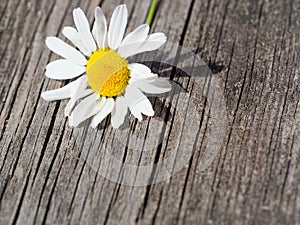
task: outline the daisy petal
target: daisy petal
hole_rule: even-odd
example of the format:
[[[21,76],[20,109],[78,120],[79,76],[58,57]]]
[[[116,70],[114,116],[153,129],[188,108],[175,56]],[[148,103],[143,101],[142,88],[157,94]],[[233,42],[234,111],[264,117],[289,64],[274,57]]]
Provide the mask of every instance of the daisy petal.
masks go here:
[[[87,49],[91,52],[96,51],[97,49],[95,42],[92,35],[90,31],[90,26],[88,21],[83,11],[79,8],[73,10],[73,15],[74,21],[78,31],[79,35],[81,39],[84,43]]]
[[[143,24],[135,29],[135,30],[127,35],[122,42],[119,48],[118,49],[118,53],[124,57],[125,58],[135,54],[139,49],[142,44],[143,44],[147,37],[149,32],[149,25],[145,24]]]
[[[125,98],[129,108],[132,114],[140,121],[142,120],[142,113],[145,115],[149,116],[153,116],[154,114],[154,112],[151,104],[147,97],[139,90],[135,87],[132,85],[128,85],[125,92]]]
[[[83,76],[74,81],[69,83],[63,87],[58,89],[47,91],[42,93],[41,95],[44,100],[49,101],[59,100],[63,99],[70,98],[74,95],[74,92],[76,92],[77,88],[82,82],[86,82],[87,81],[85,77],[87,76]]]
[[[148,36],[145,41],[141,42],[135,42],[122,46],[118,51],[122,56],[126,58],[137,54],[149,51],[152,51],[157,49],[163,45],[166,41],[167,40],[165,35],[162,33],[155,33]]]
[[[46,40],[46,44],[49,49],[55,53],[77,64],[82,65],[86,65],[87,60],[86,59],[81,53],[74,48],[67,44],[63,41],[56,37],[47,37]]]
[[[66,107],[65,108],[64,113],[66,117],[71,115],[71,111],[72,111],[75,105],[78,100],[87,96],[93,93],[94,92],[90,89],[88,90],[86,90],[80,91],[80,94],[78,94],[71,98],[68,103]]]
[[[97,109],[98,104],[97,103],[99,96],[99,95],[95,93],[87,97],[78,104],[75,108],[70,117],[69,122],[70,126],[72,126],[76,127],[82,122],[96,114],[98,112]]]
[[[120,46],[120,47],[125,46],[132,43],[139,43],[145,41],[148,35],[150,28],[148,24],[142,24],[133,31],[126,36],[123,40]]]
[[[70,40],[84,55],[89,56],[90,56],[92,52],[87,50],[87,49],[84,45],[76,29],[72,27],[64,27],[62,32],[64,36]]]
[[[67,85],[61,88],[44,92],[42,92],[41,96],[44,100],[49,101],[61,100],[63,99],[70,98],[72,93],[72,91],[71,87]]]
[[[90,90],[84,90],[79,94],[77,93],[78,91],[81,87],[85,88],[86,87],[87,77],[85,76],[83,76],[74,81],[61,88],[49,91],[43,92],[41,95],[44,100],[49,101],[59,100],[68,98],[75,99],[79,99],[92,93],[94,91]]]
[[[77,101],[77,100],[71,98],[67,104],[65,108],[64,113],[65,117],[67,117],[71,116],[71,112],[73,109]]]
[[[125,31],[127,23],[128,12],[125,4],[117,6],[112,15],[108,32],[108,41],[109,47],[115,50],[118,48],[124,36]]]
[[[158,77],[157,74],[152,73],[150,68],[145,65],[138,63],[131,63],[133,64],[129,64],[129,68],[131,72],[131,74],[130,75],[133,80],[146,79],[153,79]]]
[[[112,111],[114,107],[115,103],[113,98],[108,98],[105,104],[100,110],[93,118],[91,122],[91,126],[92,128],[96,128],[97,127],[99,123],[101,123],[103,119],[107,117]]]
[[[143,24],[135,29],[135,30],[127,35],[122,42],[118,50],[119,54],[126,58],[133,53],[136,52],[139,47],[146,39],[148,35],[150,29],[148,24]]]
[[[85,68],[85,67],[74,63],[71,61],[64,59],[59,59],[61,60],[57,60],[50,63],[46,66],[46,70],[45,75],[50,78],[53,79],[62,80],[71,79],[76,77],[84,73],[86,69]]]
[[[167,92],[171,90],[171,85],[169,81],[163,78],[157,78],[153,81],[143,80],[138,80],[131,83],[132,85],[136,87],[142,91],[146,93],[153,94],[159,94]]]
[[[139,50],[139,54],[141,52],[152,51],[157,49],[161,47],[167,40],[167,39],[164,33],[155,33],[150,35],[149,35],[145,41],[142,45]]]
[[[116,101],[115,106],[112,112],[111,117],[111,123],[113,127],[113,128],[117,129],[118,128],[123,124],[125,117],[127,113],[127,105],[125,101],[124,97],[121,96],[116,99]]]
[[[99,48],[105,49],[107,46],[106,40],[107,32],[107,22],[105,17],[100,7],[96,7],[94,14],[95,18],[95,21],[93,26],[92,33],[94,37]]]

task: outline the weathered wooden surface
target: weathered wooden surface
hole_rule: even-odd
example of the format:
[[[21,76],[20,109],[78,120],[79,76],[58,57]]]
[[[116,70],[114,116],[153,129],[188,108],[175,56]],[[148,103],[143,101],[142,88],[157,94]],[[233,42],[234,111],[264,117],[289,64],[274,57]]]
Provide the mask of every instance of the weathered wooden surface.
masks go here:
[[[263,0],[248,1],[223,0],[161,0],[152,25],[152,31],[164,31],[170,40],[196,52],[212,69],[225,97],[228,120],[228,127],[222,148],[210,167],[204,171],[198,170],[198,161],[203,147],[202,143],[209,123],[209,109],[200,93],[199,117],[202,132],[197,141],[197,150],[185,167],[167,181],[147,186],[136,187],[117,184],[102,177],[83,160],[73,132],[62,115],[66,101],[47,103],[39,97],[42,91],[60,87],[65,83],[44,78],[44,66],[55,57],[45,48],[44,41],[46,36],[59,34],[64,25],[73,25],[71,9],[78,6],[82,7],[92,21],[94,7],[100,4],[107,16],[120,1],[106,1],[0,0],[0,79],[1,83],[0,90],[0,136],[1,155],[0,162],[0,224],[172,224],[300,224],[300,170],[299,166],[300,132],[299,83],[300,53],[300,0],[277,1]],[[127,0],[130,17],[128,31],[145,21],[150,1]],[[99,132],[103,149],[111,143],[114,132],[107,122]],[[166,73],[187,89],[191,88],[187,79],[172,70]],[[147,126],[138,124],[132,132],[137,135],[145,135]],[[172,123],[169,118],[161,146],[165,146]],[[164,111],[159,114],[160,104],[155,102],[158,114],[164,118],[168,112],[172,116],[172,111]],[[158,160],[164,155],[168,146],[159,149]],[[120,155],[121,159],[131,161],[130,156]],[[152,136],[146,133],[146,138],[151,140]],[[176,138],[176,129],[172,135]]]

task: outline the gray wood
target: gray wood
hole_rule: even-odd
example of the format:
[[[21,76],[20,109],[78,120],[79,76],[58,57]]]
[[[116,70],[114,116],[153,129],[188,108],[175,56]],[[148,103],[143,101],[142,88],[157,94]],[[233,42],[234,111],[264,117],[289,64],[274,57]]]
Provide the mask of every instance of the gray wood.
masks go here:
[[[194,224],[300,224],[300,171],[299,167],[300,131],[299,87],[300,49],[300,0],[279,1],[257,0],[253,1],[215,0],[161,0],[157,10],[150,30],[166,32],[168,40],[194,52],[208,64],[214,73],[213,77],[207,77],[203,86],[196,86],[194,81],[179,71],[170,69],[162,70],[153,64],[153,69],[161,70],[163,74],[179,84],[187,91],[165,101],[159,98],[151,98],[157,117],[168,119],[165,125],[147,117],[143,123],[137,123],[130,115],[127,127],[118,133],[109,126],[109,119],[102,123],[97,131],[71,128],[64,116],[66,101],[46,102],[40,97],[42,91],[62,87],[65,83],[44,78],[45,64],[58,57],[46,49],[44,42],[46,36],[57,35],[61,38],[62,27],[73,24],[71,10],[79,5],[93,20],[93,9],[100,4],[108,17],[116,5],[123,1],[116,0],[108,1],[1,0],[0,5],[0,176],[0,224]],[[182,169],[168,180],[147,186],[122,185],[109,180],[100,172],[107,170],[106,175],[115,171],[122,178],[118,168],[104,161],[109,149],[115,157],[129,164],[139,161],[141,165],[150,164],[180,150],[181,145],[190,138],[194,138],[195,153]],[[227,116],[227,127],[220,151],[215,158],[211,152],[212,163],[204,168],[200,162],[211,154],[205,150],[211,136],[211,127],[214,109],[200,89],[205,89],[210,81],[214,81],[224,96]],[[145,21],[150,1],[125,0],[130,16],[127,33]],[[145,140],[142,150],[150,146],[159,146],[154,151],[134,152],[127,148],[140,148],[140,140]],[[183,122],[190,123],[192,120],[198,127],[199,135],[195,138],[195,130],[183,130]],[[197,108],[186,108],[193,100],[197,100]],[[186,113],[185,122],[179,115],[180,110]],[[187,139],[178,141],[182,135]]]

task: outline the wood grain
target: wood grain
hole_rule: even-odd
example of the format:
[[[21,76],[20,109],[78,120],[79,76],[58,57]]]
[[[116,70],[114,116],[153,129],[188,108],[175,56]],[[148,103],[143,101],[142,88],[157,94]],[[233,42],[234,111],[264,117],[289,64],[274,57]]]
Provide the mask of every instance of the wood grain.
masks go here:
[[[300,66],[300,0],[277,1],[263,0],[246,1],[226,0],[222,1],[212,0],[160,0],[151,28],[152,32],[164,31],[167,35],[168,40],[194,52],[208,64],[213,73],[213,78],[219,86],[226,102],[227,128],[221,149],[209,167],[202,171],[200,163],[211,134],[212,110],[209,100],[195,84],[191,78],[179,70],[152,64],[153,70],[157,70],[183,88],[187,92],[166,100],[150,97],[157,115],[165,123],[158,123],[156,119],[145,118],[144,122],[138,123],[131,115],[121,133],[112,129],[108,119],[102,123],[97,131],[70,128],[64,116],[66,101],[46,102],[40,97],[42,91],[58,88],[67,83],[47,79],[44,75],[45,64],[58,57],[46,49],[44,42],[46,36],[58,36],[63,39],[61,31],[64,26],[73,24],[71,10],[79,5],[93,22],[93,9],[100,4],[106,15],[110,16],[115,6],[124,1],[114,0],[91,1],[25,0],[1,0],[0,5],[0,218],[0,225],[13,224],[160,224],[260,224],[300,224],[300,170],[299,166],[300,146],[299,70]],[[194,154],[182,169],[168,180],[147,186],[122,185],[111,181],[102,176],[100,171],[115,172],[122,178],[121,169],[103,161],[109,148],[112,154],[125,163],[131,164],[138,161],[141,165],[152,164],[175,152],[180,150],[180,137],[193,138]],[[125,0],[129,13],[128,33],[145,21],[151,1]],[[184,131],[182,124],[194,120],[199,130]],[[144,140],[142,150],[147,150],[147,146],[157,146],[154,151],[135,152],[128,149],[141,147],[140,140]],[[187,106],[191,101],[187,96],[198,101],[195,114]],[[181,111],[185,113],[184,121],[178,116]]]

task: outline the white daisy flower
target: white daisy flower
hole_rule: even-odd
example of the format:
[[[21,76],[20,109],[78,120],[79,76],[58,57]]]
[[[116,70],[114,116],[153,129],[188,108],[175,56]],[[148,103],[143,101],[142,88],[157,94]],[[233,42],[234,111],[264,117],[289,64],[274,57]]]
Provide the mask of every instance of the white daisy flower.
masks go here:
[[[62,80],[71,79],[79,77],[74,81],[61,88],[42,93],[42,98],[48,101],[60,100],[69,98],[70,99],[65,109],[65,116],[69,116],[69,122],[70,126],[77,126],[84,121],[91,118],[91,126],[96,128],[100,122],[111,113],[111,123],[114,128],[118,128],[123,123],[128,110],[140,121],[142,120],[142,114],[153,117],[154,113],[151,103],[143,93],[159,94],[170,91],[171,87],[170,83],[166,79],[158,78],[157,74],[152,73],[149,67],[142,64],[136,63],[129,64],[126,58],[142,52],[155,50],[162,46],[166,41],[166,36],[162,33],[156,33],[149,35],[149,27],[146,23],[138,27],[123,39],[127,23],[128,11],[124,4],[116,7],[111,18],[110,25],[108,29],[106,19],[100,7],[95,8],[95,21],[91,32],[88,21],[83,11],[79,7],[73,10],[74,21],[77,29],[70,27],[65,27],[62,32],[64,36],[72,42],[77,48],[77,50],[56,37],[47,37],[46,44],[50,50],[64,58],[49,63],[46,67],[46,76],[53,79]]]

